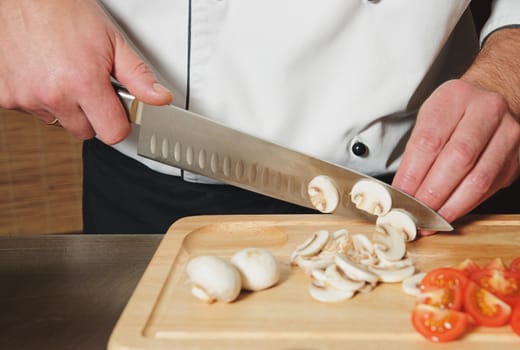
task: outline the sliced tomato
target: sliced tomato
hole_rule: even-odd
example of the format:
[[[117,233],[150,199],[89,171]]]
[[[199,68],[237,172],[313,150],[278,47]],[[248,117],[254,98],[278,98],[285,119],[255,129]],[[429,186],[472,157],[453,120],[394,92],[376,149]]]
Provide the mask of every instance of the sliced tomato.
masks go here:
[[[513,310],[510,323],[513,330],[516,334],[520,335],[520,304],[513,309]]]
[[[509,269],[514,272],[520,272],[520,256],[519,256],[512,261],[509,266]]]
[[[438,268],[428,272],[421,282],[420,287],[422,294],[428,298],[422,301],[422,303],[428,304],[444,308],[456,310],[461,310],[463,305],[463,300],[464,290],[468,282],[467,277],[460,271],[454,268],[446,267]],[[442,289],[441,293],[437,292]]]
[[[473,319],[477,325],[493,327],[503,326],[503,325],[507,324],[511,315],[511,307],[506,303],[481,286],[471,280],[465,289],[464,304],[465,310]]]
[[[459,270],[467,276],[469,276],[473,273],[480,270],[481,268],[478,264],[471,259],[467,258],[455,268]]]
[[[474,281],[487,290],[511,306],[513,306],[520,302],[520,273],[511,271],[507,269],[502,270],[500,269],[489,269],[485,268],[470,275],[470,279]]]
[[[423,288],[417,298],[417,303],[421,304],[425,304],[445,309],[450,309],[459,311],[462,310],[464,296],[462,288],[452,288],[446,287],[442,288],[434,287],[426,287],[428,288]]]
[[[486,265],[485,265],[484,269],[493,270],[502,270],[502,271],[507,269],[506,266],[501,258],[496,258],[491,261],[491,262]]]
[[[468,317],[465,313],[455,310],[443,309],[429,305],[423,304],[416,304],[412,313],[412,323],[414,327],[422,336],[431,341],[436,342],[444,342],[454,340],[459,338],[465,333],[468,322]]]

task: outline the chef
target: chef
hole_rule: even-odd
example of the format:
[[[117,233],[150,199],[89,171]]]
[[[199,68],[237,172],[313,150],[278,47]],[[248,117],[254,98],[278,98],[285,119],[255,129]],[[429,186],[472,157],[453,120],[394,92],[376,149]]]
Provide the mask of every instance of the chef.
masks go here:
[[[394,185],[424,202],[452,222],[515,180],[519,172],[520,58],[520,2],[516,0],[493,0],[491,15],[480,34],[476,33],[469,8],[470,0],[337,0],[323,1],[157,0],[150,2],[134,0],[77,1],[57,0],[2,0],[0,7],[0,107],[24,110],[49,123],[58,123],[84,141],[84,232],[163,232],[176,219],[187,215],[225,213],[297,213],[309,210],[225,185],[136,155],[137,128],[129,126],[122,107],[109,83],[112,75],[142,102],[158,105],[172,103],[248,133],[325,160],[340,164],[389,181],[395,172]]]

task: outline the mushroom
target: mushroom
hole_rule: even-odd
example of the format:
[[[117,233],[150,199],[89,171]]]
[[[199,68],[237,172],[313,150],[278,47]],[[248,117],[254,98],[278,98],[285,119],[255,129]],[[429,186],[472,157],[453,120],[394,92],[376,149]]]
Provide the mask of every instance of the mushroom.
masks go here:
[[[391,283],[400,282],[413,275],[415,271],[415,267],[413,265],[400,268],[390,268],[384,269],[378,268],[371,266],[368,267],[369,270],[378,276],[381,281],[384,282]]]
[[[327,286],[328,282],[328,278],[326,274],[325,275],[325,270],[321,269],[314,269],[310,271],[310,276],[313,284],[319,287],[325,288]]]
[[[376,229],[381,231],[388,231],[388,227],[390,226],[394,227],[397,231],[401,233],[405,241],[411,241],[415,239],[417,234],[416,224],[412,216],[406,211],[402,209],[392,209],[386,214],[377,218],[376,223]]]
[[[421,272],[413,275],[403,280],[402,284],[402,288],[405,293],[412,296],[419,296],[421,292],[420,287],[419,287],[421,282],[425,276],[426,274],[425,272]]]
[[[294,262],[309,276],[313,270],[321,270],[326,268],[330,265],[334,264],[334,259],[333,255],[328,254],[324,255],[319,255],[308,258],[304,258],[300,256],[297,257]]]
[[[397,229],[392,226],[386,226],[386,231],[379,231],[375,238],[376,242],[375,249],[376,254],[380,259],[388,261],[397,261],[403,258],[406,253],[406,245],[403,237]]]
[[[305,257],[317,255],[327,243],[329,239],[330,233],[326,230],[321,230],[312,234],[312,236],[307,239],[304,243],[297,247],[295,251],[291,254],[291,261],[294,262],[297,257],[300,256]]]
[[[376,284],[379,278],[365,267],[362,265],[357,263],[345,254],[337,253],[335,256],[335,264],[349,277],[354,280],[359,281],[365,281],[371,284]]]
[[[322,287],[311,282],[309,288],[309,293],[312,298],[320,302],[324,302],[328,303],[337,302],[352,298],[354,292],[352,291],[340,290],[327,286]]]
[[[311,202],[315,208],[321,212],[326,213],[330,213],[334,211],[337,207],[339,203],[340,199],[339,192],[337,186],[332,178],[328,176],[324,175],[318,175],[311,180],[308,184],[308,193]]]
[[[392,201],[389,191],[381,184],[372,180],[363,179],[357,182],[352,188],[350,194],[351,200],[357,208],[374,215],[380,216],[385,214],[392,208]]]
[[[330,253],[341,252],[345,252],[348,248],[351,243],[351,240],[347,229],[341,229],[332,233],[332,236],[323,248],[322,252]]]
[[[280,278],[280,270],[277,261],[269,250],[258,248],[245,248],[236,252],[232,257],[230,261],[240,273],[242,284],[242,288],[247,290],[256,291],[266,289],[276,284]]]
[[[334,288],[339,290],[350,291],[354,292],[358,290],[364,286],[365,282],[363,281],[357,281],[350,278],[336,265],[334,264],[326,268],[325,273],[326,280],[329,285]]]
[[[192,294],[196,297],[211,304],[216,301],[231,302],[237,298],[241,289],[241,278],[239,273],[232,264],[221,258],[215,256],[203,255],[190,259],[187,264],[185,270],[192,285]]]

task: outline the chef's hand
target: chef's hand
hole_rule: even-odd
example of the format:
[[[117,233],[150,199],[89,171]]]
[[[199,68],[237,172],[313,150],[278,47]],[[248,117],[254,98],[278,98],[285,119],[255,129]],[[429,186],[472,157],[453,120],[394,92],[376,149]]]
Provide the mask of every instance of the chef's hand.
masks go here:
[[[111,74],[142,102],[152,104],[167,104],[172,98],[171,93],[158,83],[149,67],[136,55],[99,6],[95,0],[72,1],[68,0],[0,0],[0,107],[20,110],[33,114],[48,123],[57,118],[60,124],[81,140],[96,136],[107,144],[114,144],[125,138],[131,130],[123,108],[111,85]]]
[[[407,144],[401,165],[394,179],[394,185],[417,198],[435,210],[448,221],[451,222],[467,213],[498,190],[511,184],[518,175],[519,163],[520,125],[509,110],[507,101],[500,95],[482,88],[464,79],[447,81],[435,91],[423,105],[419,112],[416,125]]]

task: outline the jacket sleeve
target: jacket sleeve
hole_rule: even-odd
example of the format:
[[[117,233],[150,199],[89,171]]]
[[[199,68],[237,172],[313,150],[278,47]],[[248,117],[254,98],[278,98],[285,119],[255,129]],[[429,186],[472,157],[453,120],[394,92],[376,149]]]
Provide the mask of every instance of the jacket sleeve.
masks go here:
[[[493,0],[491,7],[491,12],[489,17],[482,29],[480,35],[480,44],[482,45],[489,36],[489,35],[498,30],[505,28],[520,27],[520,0]]]

